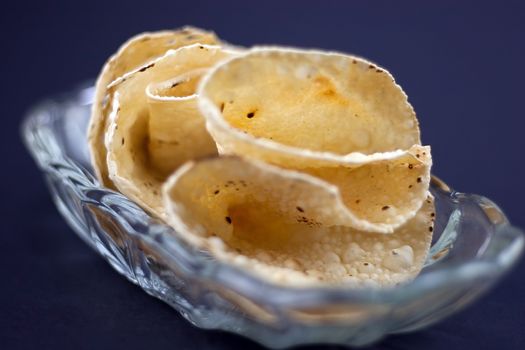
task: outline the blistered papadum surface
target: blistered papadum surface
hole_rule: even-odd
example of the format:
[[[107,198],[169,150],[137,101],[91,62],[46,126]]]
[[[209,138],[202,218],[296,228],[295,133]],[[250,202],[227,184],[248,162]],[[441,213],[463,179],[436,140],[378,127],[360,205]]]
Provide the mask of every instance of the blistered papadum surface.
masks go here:
[[[348,226],[337,224],[344,216],[344,207],[339,201],[336,188],[314,177],[268,165],[264,163],[247,161],[236,157],[217,157],[190,163],[180,168],[164,185],[164,199],[167,212],[167,220],[184,239],[211,252],[216,258],[249,270],[263,278],[275,283],[293,286],[332,284],[346,284],[354,286],[393,285],[413,278],[421,269],[428,251],[432,235],[434,212],[433,198],[427,193],[424,204],[414,217],[389,235],[360,231]]]

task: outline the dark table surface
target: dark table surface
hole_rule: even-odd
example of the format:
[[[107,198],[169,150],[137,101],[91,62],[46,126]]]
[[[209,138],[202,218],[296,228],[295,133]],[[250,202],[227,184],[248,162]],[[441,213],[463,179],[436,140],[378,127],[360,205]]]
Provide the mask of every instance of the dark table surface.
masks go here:
[[[230,42],[246,45],[261,43],[313,47],[351,52],[368,58],[389,69],[406,91],[420,118],[424,143],[432,145],[436,173],[458,190],[484,194],[502,206],[513,223],[525,228],[524,204],[525,192],[525,70],[525,7],[518,1],[499,2],[442,2],[421,6],[418,2],[346,1],[261,1],[255,6],[241,2],[189,1],[149,2],[130,1],[114,2],[36,1],[32,3],[3,4],[0,12],[2,35],[0,152],[2,161],[0,187],[3,228],[0,238],[0,265],[2,269],[0,293],[0,349],[96,349],[115,348],[138,349],[219,349],[259,347],[250,341],[230,334],[195,329],[165,304],[150,297],[120,276],[76,237],[55,210],[38,171],[19,140],[18,126],[23,115],[30,105],[47,96],[70,89],[78,83],[96,76],[105,59],[128,37],[141,31],[163,29],[189,24],[212,29]],[[525,285],[522,281],[525,265],[523,260],[498,286],[473,306],[439,324],[414,334],[390,337],[376,345],[374,349],[525,349]]]

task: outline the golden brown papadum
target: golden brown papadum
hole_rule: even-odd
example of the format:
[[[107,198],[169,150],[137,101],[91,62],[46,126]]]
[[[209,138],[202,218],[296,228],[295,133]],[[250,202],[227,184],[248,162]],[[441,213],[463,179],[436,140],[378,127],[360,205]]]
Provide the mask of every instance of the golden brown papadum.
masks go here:
[[[231,156],[223,156],[187,163],[174,173],[163,187],[164,202],[167,210],[167,220],[185,240],[201,248],[208,250],[219,259],[246,269],[272,282],[292,286],[299,286],[323,283],[333,284],[364,285],[393,285],[413,278],[422,268],[432,237],[434,209],[432,196],[427,192],[424,203],[414,216],[389,235],[359,231],[344,224],[347,209],[341,200],[338,188],[313,176]]]
[[[136,70],[122,76],[109,85],[113,98],[105,144],[108,154],[108,169],[110,178],[118,190],[160,218],[165,218],[160,191],[161,184],[171,172],[188,160],[217,154],[216,145],[206,130],[203,118],[197,109],[195,87],[200,78],[212,65],[233,55],[233,51],[223,49],[219,46],[192,44],[175,50],[171,50],[161,57]]]
[[[234,154],[309,173],[325,180],[339,187],[345,204],[355,217],[353,228],[375,232],[390,233],[414,216],[426,199],[430,178],[431,156],[429,147],[421,146],[417,120],[405,94],[386,70],[361,58],[334,53],[280,48],[256,48],[214,67],[203,79],[199,88],[199,107],[207,121],[207,127],[217,144],[221,154]]]
[[[113,182],[109,179],[106,160],[107,152],[104,143],[105,134],[108,126],[107,121],[108,116],[111,111],[112,92],[107,88],[109,84],[126,73],[142,66],[164,54],[169,50],[196,43],[209,44],[218,44],[219,40],[214,33],[191,27],[183,27],[183,28],[171,31],[163,31],[139,34],[126,41],[104,66],[96,83],[96,89],[88,133],[89,148],[93,167],[96,175],[102,185],[114,189]]]

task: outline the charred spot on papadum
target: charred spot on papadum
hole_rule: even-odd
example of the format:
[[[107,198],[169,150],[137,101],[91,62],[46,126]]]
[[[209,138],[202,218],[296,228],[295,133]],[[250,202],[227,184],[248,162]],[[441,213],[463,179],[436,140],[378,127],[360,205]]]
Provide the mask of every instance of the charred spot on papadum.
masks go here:
[[[139,72],[143,72],[150,68],[154,67],[155,65],[155,63],[152,63],[148,65],[143,67],[140,70],[139,68]]]
[[[246,114],[246,117],[249,119],[253,118],[255,115],[257,111],[257,109],[255,109],[251,111]]]

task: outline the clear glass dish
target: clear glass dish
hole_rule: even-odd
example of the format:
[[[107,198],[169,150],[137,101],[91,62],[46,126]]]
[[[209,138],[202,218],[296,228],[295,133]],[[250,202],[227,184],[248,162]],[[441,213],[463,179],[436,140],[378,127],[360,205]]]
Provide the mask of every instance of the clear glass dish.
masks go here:
[[[491,201],[481,196],[455,192],[437,178],[433,178],[431,189],[436,198],[436,223],[434,241],[423,272],[413,282],[389,289],[356,289],[332,288],[304,289],[285,288],[269,284],[243,271],[216,261],[204,251],[199,251],[180,240],[170,227],[151,217],[138,206],[121,194],[103,188],[91,173],[85,135],[93,90],[88,85],[69,95],[42,103],[31,111],[22,126],[23,139],[46,179],[59,211],[78,235],[89,245],[98,252],[120,273],[152,295],[164,301],[180,312],[189,321],[200,328],[225,330],[246,336],[267,346],[277,348],[314,343],[331,343],[357,346],[369,344],[389,334],[414,331],[435,323],[471,303],[496,282],[516,262],[523,250],[524,238],[522,231],[510,224],[500,209]]]

